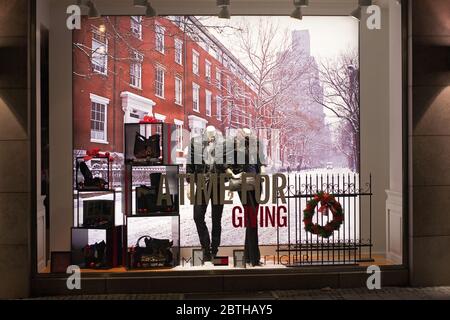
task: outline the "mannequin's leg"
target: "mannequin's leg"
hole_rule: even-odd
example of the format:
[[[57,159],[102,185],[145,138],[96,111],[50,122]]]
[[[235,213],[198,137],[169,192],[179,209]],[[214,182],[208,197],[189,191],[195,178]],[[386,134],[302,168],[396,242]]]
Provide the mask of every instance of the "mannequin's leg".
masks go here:
[[[205,216],[207,209],[207,204],[203,203],[194,205],[194,219],[196,226],[201,246],[203,250],[204,258],[205,262],[206,261],[210,260],[210,240],[209,231],[207,226],[205,222]]]

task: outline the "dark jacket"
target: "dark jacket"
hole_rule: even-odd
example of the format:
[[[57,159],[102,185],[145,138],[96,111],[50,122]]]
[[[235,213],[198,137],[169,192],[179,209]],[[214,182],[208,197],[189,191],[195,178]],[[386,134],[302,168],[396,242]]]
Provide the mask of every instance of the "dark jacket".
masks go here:
[[[197,139],[202,139],[201,138],[192,138],[188,153],[189,160],[187,166],[186,170],[187,174],[195,174],[195,181],[197,181],[197,174],[220,174],[225,173],[226,168],[225,161],[225,143],[222,141],[216,141],[216,147],[213,152],[212,156],[214,160],[212,164],[207,163],[204,154],[205,148],[207,148],[209,144],[207,141],[203,141],[197,140],[197,142],[202,148],[195,148],[194,145]]]
[[[250,140],[247,136],[245,139],[245,145],[239,147],[238,144],[237,139],[235,139],[234,146],[234,162],[232,165],[228,165],[227,168],[231,168],[234,174],[245,173],[261,174],[261,168],[265,163],[265,157],[264,150],[261,149],[262,147],[260,140],[257,140],[256,145],[256,150],[250,150]],[[245,159],[244,163],[240,163],[239,154],[240,151],[245,153]]]

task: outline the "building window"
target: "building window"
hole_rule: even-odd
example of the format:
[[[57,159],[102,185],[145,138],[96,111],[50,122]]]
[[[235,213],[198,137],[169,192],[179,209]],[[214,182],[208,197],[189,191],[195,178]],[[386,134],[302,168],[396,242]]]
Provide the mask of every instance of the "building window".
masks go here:
[[[178,39],[175,39],[175,62],[181,65],[183,64],[183,41]]]
[[[176,126],[176,130],[177,146],[177,151],[182,151],[183,149],[183,122],[176,119],[175,118],[174,122]]]
[[[155,29],[156,37],[156,50],[159,52],[164,54],[165,50],[165,28],[159,25],[156,25]]]
[[[211,116],[212,102],[212,93],[210,91],[206,90],[206,115],[210,117]]]
[[[199,102],[200,88],[198,84],[193,83],[193,110],[197,112],[201,111],[200,110]]]
[[[183,85],[183,83],[181,78],[177,77],[175,77],[175,103],[179,105],[182,105],[183,101],[183,96],[182,98],[183,91],[182,83]]]
[[[161,97],[159,98],[164,98],[164,90],[165,74],[164,70],[162,67],[158,67],[156,68],[155,79],[155,92],[156,96]]]
[[[221,89],[221,79],[222,75],[220,70],[216,70],[216,87],[219,89]]]
[[[199,54],[197,52],[193,51],[193,73],[197,75],[199,75]]]
[[[142,87],[142,68],[143,56],[136,52],[133,55],[132,59],[132,63],[130,65],[130,85],[139,89],[143,88]]]
[[[216,114],[217,120],[222,120],[222,98],[218,96],[216,98]]]
[[[163,114],[154,113],[154,116],[159,122],[164,123],[165,123],[166,119],[166,116],[162,115]],[[156,128],[156,134],[162,135],[162,127],[161,125],[157,125]]]
[[[105,32],[95,31],[94,30],[92,40],[92,65],[93,71],[106,75],[107,74],[108,54],[108,46],[107,39],[104,33]]]
[[[139,39],[142,40],[142,16],[131,16],[131,31],[134,36]]]
[[[230,94],[231,94],[232,90],[232,85],[230,77],[227,77],[227,93]]]
[[[91,114],[90,118],[91,122],[91,142],[103,143],[107,143],[107,106],[109,103],[109,99],[104,98],[91,94]]]
[[[205,61],[205,76],[208,83],[212,82],[211,81],[211,63],[209,61]]]

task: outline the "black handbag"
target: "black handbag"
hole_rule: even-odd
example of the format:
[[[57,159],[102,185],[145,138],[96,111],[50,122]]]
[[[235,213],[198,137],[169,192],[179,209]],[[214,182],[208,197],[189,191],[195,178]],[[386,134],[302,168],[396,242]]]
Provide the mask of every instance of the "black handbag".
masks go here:
[[[151,186],[142,185],[136,188],[136,210],[137,214],[145,214],[157,212],[174,212],[178,206],[177,203],[177,197],[173,195],[170,195],[172,204],[167,203],[167,199],[163,199],[160,205],[157,204],[158,194],[160,187],[161,177],[161,173],[151,173],[150,176]],[[170,192],[168,189],[166,192]]]
[[[89,227],[93,228],[100,227],[110,227],[114,225],[114,208],[115,204],[113,200],[84,200],[83,203],[83,227]]]
[[[168,240],[164,239],[156,239],[149,236],[141,236],[137,241],[135,246],[132,250],[131,255],[131,264],[133,268],[142,268],[163,267],[167,267],[172,266],[173,260],[173,254],[171,250],[173,245],[173,241]],[[141,246],[141,241],[144,240],[145,246]]]
[[[87,245],[82,249],[84,258],[84,263],[86,268],[101,268],[106,266],[106,245],[105,241],[100,241],[102,242],[96,243],[93,245]]]
[[[136,132],[134,148],[134,156],[138,159],[159,159],[161,154],[160,145],[160,135],[158,134],[149,137],[148,139],[144,136],[137,132]]]

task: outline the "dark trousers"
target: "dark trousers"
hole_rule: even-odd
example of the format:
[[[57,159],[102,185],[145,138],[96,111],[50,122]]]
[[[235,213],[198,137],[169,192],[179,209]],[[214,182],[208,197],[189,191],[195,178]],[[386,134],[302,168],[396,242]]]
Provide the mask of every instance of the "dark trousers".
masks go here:
[[[220,245],[221,239],[221,230],[222,232],[221,222],[223,210],[223,205],[216,204],[216,205],[212,203],[212,194],[208,203],[207,204],[202,194],[201,203],[198,203],[195,201],[194,209],[194,219],[199,237],[200,242],[202,249],[210,251],[210,248],[213,255],[217,254]],[[209,201],[211,202],[212,210],[212,226],[211,239],[209,233],[208,228],[205,222],[205,217]],[[196,193],[195,197],[196,201],[198,198]],[[218,184],[216,187],[219,188]],[[199,192],[204,192],[202,191],[196,191]]]
[[[258,211],[259,205],[256,200],[256,195],[255,191],[247,191],[247,202],[245,205],[243,202],[244,209],[245,225],[246,227],[245,244],[244,250],[246,262],[255,265],[260,263],[260,255],[258,233]],[[242,203],[242,194],[243,193],[239,192],[239,196]]]

